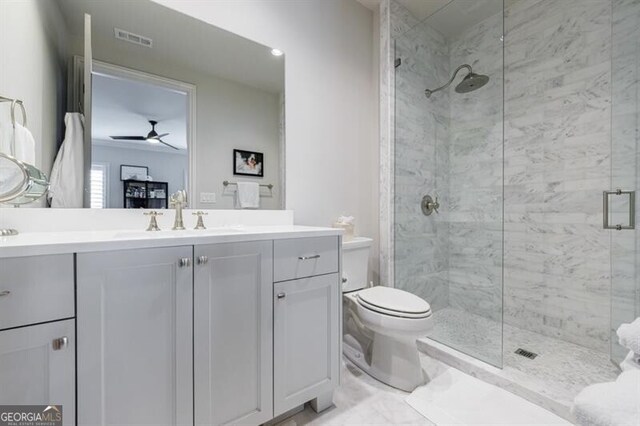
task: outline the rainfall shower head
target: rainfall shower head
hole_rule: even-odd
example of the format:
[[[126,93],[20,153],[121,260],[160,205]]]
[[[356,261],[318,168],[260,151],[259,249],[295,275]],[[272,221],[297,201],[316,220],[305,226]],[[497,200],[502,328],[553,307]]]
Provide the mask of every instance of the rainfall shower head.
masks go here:
[[[448,88],[451,84],[460,70],[464,68],[467,68],[469,72],[455,88],[456,93],[467,93],[479,89],[488,83],[489,77],[485,75],[477,74],[473,72],[471,66],[467,64],[463,64],[456,69],[448,83],[436,89],[426,89],[425,94],[427,98],[430,98],[433,93]]]
[[[487,84],[489,80],[489,77],[485,75],[477,74],[471,72],[466,75],[460,83],[454,88],[457,93],[467,93],[478,89]]]

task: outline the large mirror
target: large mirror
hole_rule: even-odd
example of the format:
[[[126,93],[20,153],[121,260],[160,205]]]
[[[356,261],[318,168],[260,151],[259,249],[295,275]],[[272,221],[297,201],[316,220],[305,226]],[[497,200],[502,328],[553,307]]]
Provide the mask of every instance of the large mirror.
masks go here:
[[[169,208],[169,195],[180,190],[187,190],[189,207],[216,209],[250,208],[281,209],[284,204],[284,54],[277,49],[259,44],[147,0],[0,0],[0,97],[21,100],[29,120],[25,127],[33,139],[32,164],[51,178],[51,192],[36,203],[40,207],[142,208]],[[0,102],[0,139],[0,152],[6,152],[23,130],[22,117],[11,117],[11,102]]]

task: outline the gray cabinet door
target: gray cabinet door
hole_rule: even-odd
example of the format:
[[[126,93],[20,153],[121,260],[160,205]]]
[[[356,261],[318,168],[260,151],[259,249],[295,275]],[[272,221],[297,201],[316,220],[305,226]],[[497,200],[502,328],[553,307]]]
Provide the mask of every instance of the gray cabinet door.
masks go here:
[[[78,405],[78,423],[84,425],[193,425],[192,314],[193,295],[191,262],[193,247],[188,246],[77,254]]]
[[[277,416],[324,393],[330,392],[338,385],[339,365],[340,319],[338,310],[341,296],[338,281],[338,273],[277,283],[274,286],[274,415]]]
[[[75,348],[74,319],[0,331],[0,405],[62,405],[63,425],[75,425]]]
[[[247,425],[257,425],[272,419],[272,348],[272,241],[262,241],[195,246],[194,293],[194,354],[195,424],[200,425],[240,424]]]

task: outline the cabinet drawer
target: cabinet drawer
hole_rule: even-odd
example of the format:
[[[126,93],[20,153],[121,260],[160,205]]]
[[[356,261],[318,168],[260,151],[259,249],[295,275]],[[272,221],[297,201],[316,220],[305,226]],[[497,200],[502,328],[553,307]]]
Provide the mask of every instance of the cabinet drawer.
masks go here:
[[[339,265],[338,258],[338,237],[329,236],[331,237],[323,237],[277,240],[274,241],[274,282],[282,281],[319,275],[338,272]]]
[[[74,263],[72,254],[56,255],[8,258],[0,259],[1,278],[0,283],[0,329],[72,317],[74,316]]]

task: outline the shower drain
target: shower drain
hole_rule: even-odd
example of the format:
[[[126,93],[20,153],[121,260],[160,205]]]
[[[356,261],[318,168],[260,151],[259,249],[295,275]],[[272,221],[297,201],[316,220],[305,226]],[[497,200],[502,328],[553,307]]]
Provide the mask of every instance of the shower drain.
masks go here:
[[[529,359],[534,359],[539,355],[535,353],[521,348],[519,348],[514,352],[519,355],[520,355]]]

